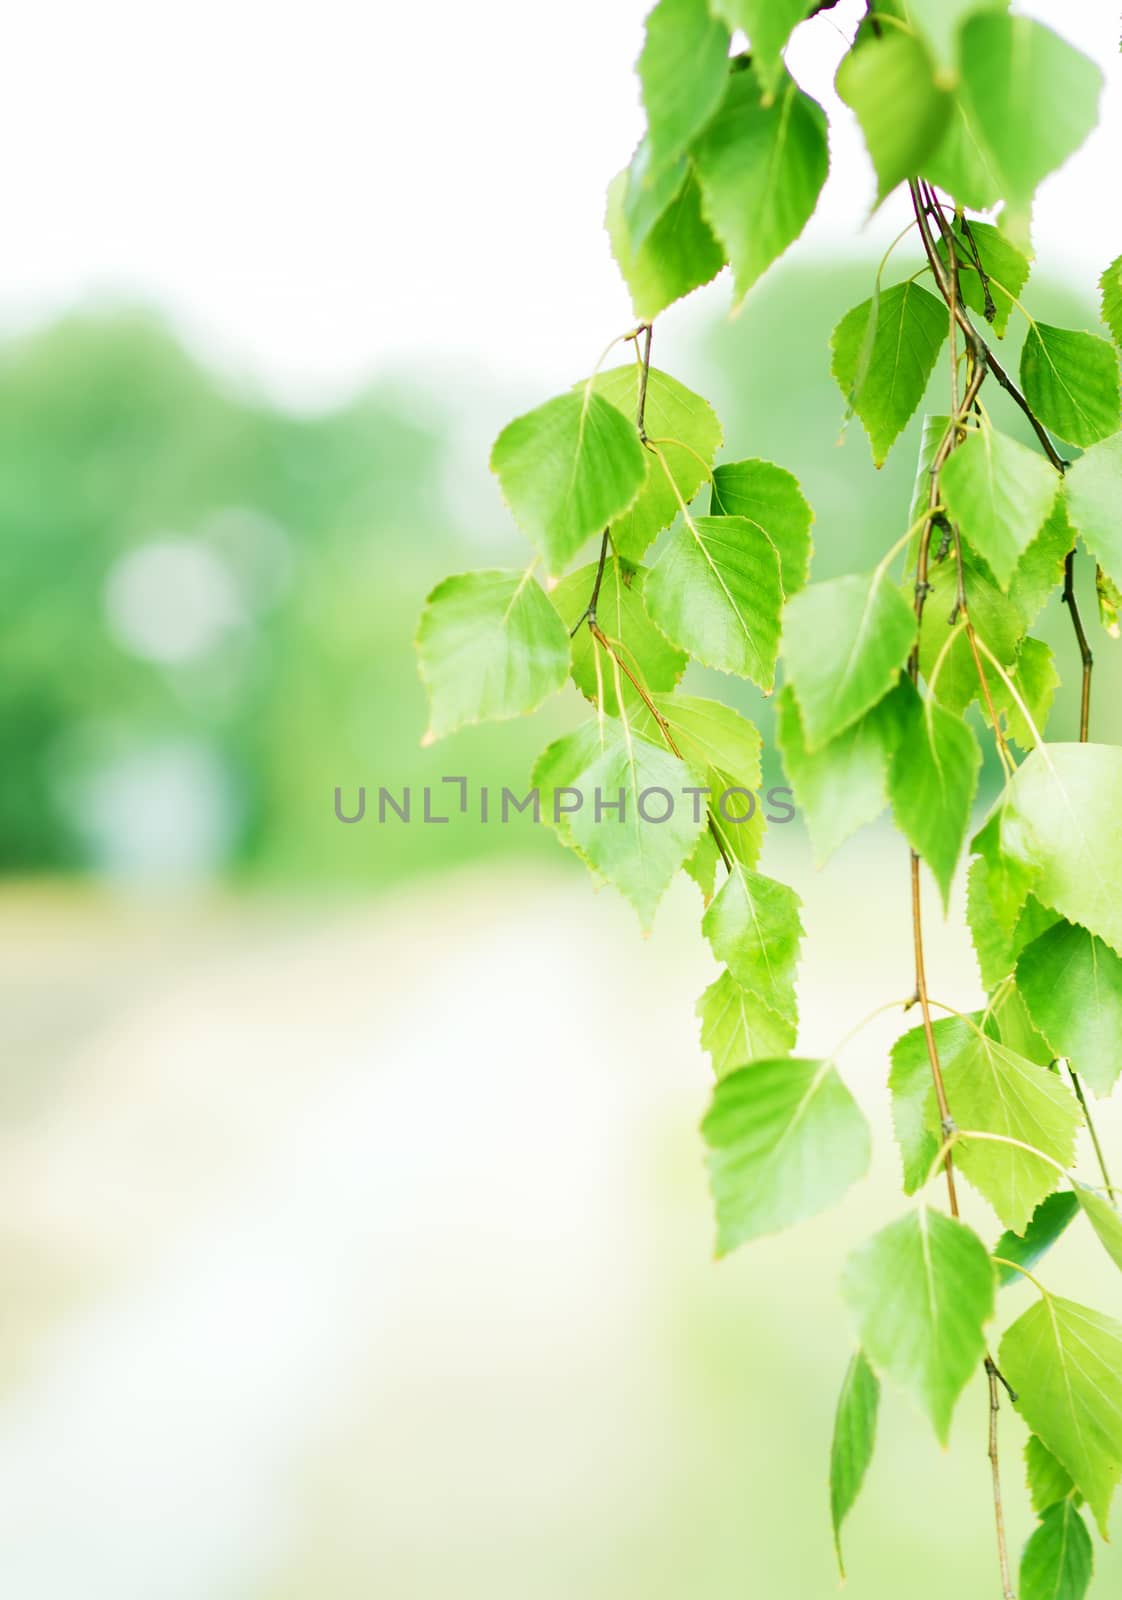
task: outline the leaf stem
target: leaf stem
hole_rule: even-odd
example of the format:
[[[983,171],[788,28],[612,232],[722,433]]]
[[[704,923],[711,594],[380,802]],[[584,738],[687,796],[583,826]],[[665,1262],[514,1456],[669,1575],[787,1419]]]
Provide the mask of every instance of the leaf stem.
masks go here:
[[[1093,656],[1083,625],[1074,588],[1075,552],[1074,547],[1066,556],[1064,584],[1061,599],[1068,609],[1080,654],[1082,666],[1082,677],[1079,734],[1079,741],[1085,743],[1089,737],[1090,704]]]
[[[1085,1095],[1081,1080],[1069,1061],[1066,1062],[1072,1086],[1083,1112],[1105,1188],[1110,1200],[1116,1204],[1117,1192],[1112,1184],[1103,1149]]]

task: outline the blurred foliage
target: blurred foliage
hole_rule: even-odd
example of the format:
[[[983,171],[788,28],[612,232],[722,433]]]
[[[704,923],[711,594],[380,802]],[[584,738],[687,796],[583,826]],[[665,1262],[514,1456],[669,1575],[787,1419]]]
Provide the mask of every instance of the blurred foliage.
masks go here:
[[[12,874],[98,869],[136,874],[223,870],[305,884],[369,885],[472,856],[552,848],[548,832],[517,816],[506,828],[459,816],[444,774],[469,773],[473,786],[524,786],[534,755],[577,711],[572,689],[532,721],[465,730],[427,751],[418,745],[427,718],[411,642],[425,593],[446,572],[522,562],[513,527],[501,521],[482,552],[450,490],[453,424],[479,399],[449,388],[440,399],[382,384],[333,414],[289,416],[202,369],[154,316],[123,313],[69,319],[8,346],[0,356],[0,582],[6,605],[0,648],[0,871]],[[739,317],[705,324],[685,363],[662,351],[666,365],[714,399],[725,426],[725,459],[769,456],[797,473],[816,511],[814,577],[870,566],[902,529],[918,447],[919,419],[878,474],[857,420],[841,431],[842,401],[828,371],[828,337],[841,312],[870,289],[869,262],[790,265],[767,279]],[[166,543],[203,553],[229,603],[199,625],[198,648],[159,648],[206,596],[176,591],[175,562],[127,588],[126,627],[118,603],[130,556]],[[730,698],[759,722],[765,737],[765,782],[782,781],[771,745],[771,705],[750,685],[692,668],[691,687]],[[411,788],[416,809],[425,783],[441,793],[433,807],[452,822],[430,827],[376,822],[378,786]],[[1044,629],[1057,651],[1065,681],[1052,728],[1069,721],[1075,704],[1066,619],[1056,606]],[[1094,326],[1087,307],[1042,285],[1036,292],[1043,314],[1069,326]],[[333,817],[336,784],[349,810],[361,783],[367,787],[367,822],[344,828]],[[1113,737],[1109,648],[1104,640],[1099,672],[1102,737]],[[1024,437],[1019,415],[1009,407],[1000,425]],[[903,248],[884,279],[911,269]]]

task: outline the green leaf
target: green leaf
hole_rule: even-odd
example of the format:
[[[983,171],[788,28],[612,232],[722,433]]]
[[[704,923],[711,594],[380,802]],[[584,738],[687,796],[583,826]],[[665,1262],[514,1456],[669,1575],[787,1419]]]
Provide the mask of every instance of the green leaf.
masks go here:
[[[430,593],[420,617],[417,640],[420,669],[430,698],[429,741],[471,722],[515,717],[530,712],[564,684],[569,664],[569,641],[561,618],[529,572],[481,571],[447,578]]]
[[[491,469],[497,475],[505,499],[519,524],[540,545],[550,572],[559,573],[591,535],[599,532],[635,500],[647,472],[646,459],[633,422],[586,385],[582,391],[559,396],[507,425],[496,440],[491,457]]]
[[[1004,680],[988,662],[983,663],[991,699],[1008,736],[1017,742],[1026,753],[1038,743],[1033,728],[1043,736],[1060,679],[1051,647],[1039,639],[1027,638],[1023,642],[1019,656],[1009,676],[1018,696],[1032,720],[1031,726]],[[983,718],[989,722],[988,707],[983,699],[981,706]]]
[[[772,105],[762,103],[760,82],[749,65],[731,75],[722,106],[693,145],[692,154],[702,192],[704,213],[732,264],[736,301],[740,300],[774,260],[800,235],[814,210],[829,168],[825,117],[820,106],[788,79]]]
[[[1107,1316],[1069,1300],[1050,1295],[1029,1308],[1006,1332],[999,1350],[999,1366],[1018,1396],[1016,1407],[1050,1452],[1059,1460],[1089,1504],[1105,1539],[1110,1502],[1122,1469],[1122,1325]]]
[[[942,302],[913,282],[893,286],[848,311],[834,330],[831,340],[833,373],[850,407],[857,413],[869,437],[876,466],[882,465],[890,448],[922,400],[948,329],[948,313]],[[863,345],[871,317],[874,323],[871,350],[865,359]]]
[[[1009,0],[896,0],[895,11],[914,28],[922,32],[941,61],[953,66],[957,60],[957,34],[964,16],[985,6],[991,9],[1007,10]]]
[[[656,170],[676,162],[721,103],[728,73],[729,29],[710,15],[706,0],[659,0],[647,17],[645,43],[637,65],[644,107],[647,114],[650,157]]]
[[[994,1247],[993,1255],[1006,1263],[1015,1263],[1029,1270],[1047,1253],[1067,1229],[1079,1209],[1078,1202],[1072,1192],[1058,1189],[1038,1204],[1026,1228],[1019,1234],[1007,1229]],[[1016,1265],[997,1265],[999,1286],[1004,1287],[1016,1282],[1023,1282],[1023,1275],[1016,1270]],[[1034,1500],[1034,1509],[1041,1509]]]
[[[857,1350],[851,1360],[838,1398],[830,1456],[830,1482],[831,1512],[835,1544],[840,1574],[845,1577],[841,1546],[841,1528],[858,1496],[874,1451],[880,1386],[862,1351]]]
[[[783,594],[788,597],[806,585],[811,552],[810,529],[815,515],[802,493],[797,479],[783,468],[764,460],[747,460],[719,465],[714,471],[710,510],[713,515],[741,516],[752,522],[766,534],[778,554]]]
[[[1075,534],[1068,521],[1065,497],[1061,494],[1057,499],[1042,529],[1022,557],[1015,571],[1009,587],[1009,599],[1019,613],[1026,628],[1032,625],[1062,577],[1065,558],[1075,542]]]
[[[621,656],[651,690],[670,690],[682,675],[688,658],[669,644],[663,633],[650,621],[644,601],[645,568],[634,569],[611,554],[606,561],[597,604],[597,624],[612,643],[621,647]],[[584,695],[595,704],[598,696],[597,658],[598,654],[604,707],[609,715],[618,715],[619,705],[613,662],[596,642],[588,628],[581,626],[571,639],[571,677]],[[585,612],[596,580],[597,562],[571,572],[555,586],[551,597],[567,631],[572,629]],[[641,705],[641,699],[623,672],[619,674],[626,705],[631,709]],[[658,742],[656,729],[649,731],[653,742]]]
[[[530,783],[539,793],[539,809],[542,822],[553,829],[561,843],[578,854],[598,881],[601,876],[571,834],[571,804],[576,802],[573,794],[561,795],[558,791],[579,789],[584,774],[604,752],[598,723],[591,721],[581,725],[577,730],[550,743],[539,755],[532,769]]]
[[[1095,126],[1102,75],[1095,64],[1039,22],[986,10],[967,18],[959,33],[961,93],[1002,186],[1002,193],[1016,210],[1026,210],[1039,182],[1076,150]]]
[[[925,165],[925,174],[929,180],[952,196],[957,204],[973,210],[990,210],[1002,197],[1002,183],[992,163],[991,157],[983,143],[975,120],[960,96],[956,96],[946,134],[938,149],[929,157]]]
[[[947,641],[957,615],[957,563],[950,554],[943,562],[935,562],[928,568],[928,589],[920,631],[919,663],[924,676],[930,681],[941,655],[936,687],[937,700],[946,708],[960,713],[981,693],[979,675],[966,632],[961,628],[948,646]],[[1014,602],[1001,591],[966,550],[963,554],[963,580],[975,633],[1008,671],[1014,665],[1025,631],[1024,621]]]
[[[648,452],[646,478],[640,493],[629,509],[612,523],[611,533],[614,550],[628,561],[638,561],[657,533],[672,523],[682,504],[694,498],[722,441],[722,429],[717,416],[706,401],[663,372],[650,369],[644,409],[646,434],[656,443],[666,465]],[[640,383],[640,367],[634,362],[599,373],[592,379],[595,390],[627,416],[636,417]]]
[[[636,317],[649,321],[674,302],[712,280],[726,264],[726,255],[702,215],[700,190],[692,169],[655,221],[644,218],[646,225],[633,237],[625,208],[629,187],[628,172],[619,173],[608,188],[605,222],[613,255],[629,291]]]
[[[711,10],[727,23],[730,29],[742,29],[747,35],[751,48],[753,64],[768,103],[774,98],[785,76],[782,54],[795,27],[807,17],[808,7],[803,0],[711,0]]]
[[[892,1047],[889,1080],[894,1128],[902,1159],[904,1192],[910,1195],[922,1188],[930,1173],[942,1141],[929,1130],[927,1115],[927,1106],[932,1087],[932,1075],[924,1028],[918,1025],[901,1036]],[[973,1034],[969,1019],[952,1016],[933,1021],[933,1033],[940,1062],[957,1054],[969,1041]]]
[[[969,822],[982,759],[976,735],[960,717],[942,708],[932,697],[922,700],[913,692],[909,698],[904,730],[897,744],[889,772],[889,789],[896,822],[915,852],[928,864],[940,887],[945,909],[949,904],[951,884]]]
[[[780,1230],[830,1207],[867,1171],[871,1152],[870,1134],[863,1115],[831,1062],[785,1058],[752,1062],[717,1083],[710,1108],[703,1121],[702,1132],[709,1150],[709,1171],[718,1224],[716,1251],[720,1257],[745,1242]]]
[[[800,897],[786,885],[736,863],[702,920],[702,930],[719,962],[726,965],[738,983],[783,1019],[794,1025],[798,1017],[794,983],[803,931],[799,916]]]
[[[920,36],[893,29],[878,37],[861,38],[842,60],[834,84],[840,98],[855,112],[877,175],[877,206],[903,180],[916,175],[940,145],[950,121],[952,96],[936,77],[935,62]]]
[[[986,986],[993,987],[1012,971],[1020,950],[1044,928],[1033,923],[1032,931],[1022,937],[1022,926],[1030,900],[1034,870],[1006,857],[1001,850],[1001,812],[996,809],[971,843],[981,857],[972,864],[968,879],[968,916]]]
[[[916,633],[915,614],[880,566],[871,573],[849,575],[808,586],[786,603],[783,622],[783,653],[788,677],[797,696],[807,748],[817,750],[841,733],[887,694],[896,682],[912,648]]]
[[[746,795],[756,799],[761,785],[761,740],[757,728],[733,708],[716,701],[676,694],[654,694],[653,699],[685,761],[702,773],[711,792],[710,809],[715,813],[722,837],[731,853],[748,868],[754,866],[760,852],[765,826],[765,813],[758,802],[752,808]],[[657,730],[640,718],[636,721],[641,731],[654,740]],[[744,821],[732,820],[750,812]]]
[[[888,803],[888,768],[903,732],[906,701],[901,684],[842,733],[815,751],[807,751],[798,704],[791,685],[787,684],[776,699],[776,734],[784,766],[813,845],[816,865],[821,866],[832,852],[857,829],[875,819]]]
[[[688,158],[684,156],[670,165],[656,167],[653,162],[649,137],[645,136],[640,142],[625,173],[620,175],[622,200],[618,221],[624,230],[632,253],[639,251],[655,225],[682,191],[690,171]]]
[[[975,1188],[988,1200],[1005,1226],[1022,1234],[1038,1204],[1056,1185],[1056,1163],[1065,1168],[1074,1161],[1076,1131],[1083,1121],[1077,1101],[1058,1075],[975,1029],[972,1036],[954,1056],[942,1059],[945,1093],[957,1128],[994,1133],[1031,1145],[1051,1161],[1009,1145],[962,1137],[955,1149],[956,1163]],[[939,1132],[939,1117],[933,1090],[927,1108],[929,1130]]]
[[[743,517],[695,517],[688,512],[671,534],[648,578],[646,596],[651,616],[669,639],[706,665],[750,678],[766,691],[772,689],[779,640],[782,594],[778,556],[766,533]]]
[[[1091,1580],[1093,1568],[1093,1547],[1084,1520],[1069,1498],[1049,1507],[1027,1542],[1021,1560],[1019,1583],[1021,1600],[1083,1600]]]
[[[973,548],[983,557],[1003,589],[1007,589],[1018,562],[1042,528],[1060,489],[1059,476],[1040,453],[984,424],[968,432],[962,443],[951,453],[940,473],[940,495],[952,519],[957,522]]]
[[[1067,1472],[1035,1434],[1029,1434],[1024,1449],[1027,1485],[1033,1510],[1039,1517],[1051,1506],[1072,1494],[1074,1486]]]
[[[1118,431],[1120,424],[1118,357],[1112,345],[1090,333],[1061,328],[1035,322],[1030,325],[1021,353],[1020,366],[1021,385],[1028,402],[1040,420],[1064,440],[1086,447]]]
[[[715,1075],[720,1079],[753,1060],[786,1056],[794,1046],[797,1034],[794,1024],[776,1014],[754,995],[742,988],[726,969],[705,991],[697,1003],[696,1012],[701,1021],[701,1045],[711,1056]]]
[[[1116,799],[1122,791],[1122,748],[1090,744],[1047,744],[1032,752],[1017,770],[990,817],[1007,872],[1018,873],[1041,902],[1105,940],[1115,951],[1122,951],[1122,903],[1115,889],[1115,864],[1122,860],[1122,817]]]
[[[1017,984],[1032,1018],[1056,1057],[1065,1057],[1098,1095],[1109,1093],[1122,1069],[1122,960],[1111,947],[1080,926],[1060,920],[1023,949],[1017,963]]]
[[[1122,583],[1122,530],[1119,508],[1122,503],[1122,435],[1117,435],[1091,446],[1069,470],[1065,477],[1065,494],[1069,519],[1099,564],[1114,581]]]
[[[1116,344],[1122,345],[1122,256],[1119,256],[1105,269],[1099,281],[1102,320],[1109,329]]]
[[[574,781],[584,794],[584,805],[573,814],[570,825],[572,839],[594,868],[633,904],[645,929],[650,926],[658,903],[672,878],[692,850],[704,824],[681,799],[681,788],[698,780],[684,763],[637,735],[612,728],[603,751]],[[660,818],[666,805],[661,797],[644,800],[645,791],[666,790],[676,802],[667,821],[645,820],[643,813]],[[622,797],[625,809],[608,811]],[[600,816],[597,812],[597,795],[601,797]]]
[[[1014,302],[1020,295],[1030,273],[1030,258],[994,225],[972,220],[967,224],[956,220],[952,229],[956,242],[959,293],[964,304],[990,321],[998,337],[1003,337],[1007,329]],[[949,260],[949,249],[945,237],[937,240],[937,250],[945,265]],[[990,294],[988,303],[981,274],[985,275]]]
[[[922,1207],[888,1226],[850,1256],[842,1277],[842,1293],[856,1322],[861,1342],[872,1365],[906,1389],[930,1418],[940,1442],[947,1443],[953,1408],[961,1391],[982,1360],[985,1347],[983,1327],[994,1311],[994,1273],[987,1251],[976,1233],[959,1221]]]
[[[1107,1253],[1118,1268],[1122,1271],[1122,1220],[1111,1201],[1096,1190],[1076,1182],[1073,1186],[1076,1198]]]

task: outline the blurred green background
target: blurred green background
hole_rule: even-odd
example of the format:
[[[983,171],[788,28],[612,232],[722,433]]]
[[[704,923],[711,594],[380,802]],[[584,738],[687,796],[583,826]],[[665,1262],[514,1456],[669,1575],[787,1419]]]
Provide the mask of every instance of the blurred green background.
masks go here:
[[[440,1596],[818,1600],[836,1591],[824,1485],[833,1402],[851,1345],[834,1286],[844,1252],[900,1204],[883,1081],[898,1018],[883,1019],[846,1050],[845,1070],[877,1124],[877,1169],[840,1212],[715,1267],[696,1124],[708,1087],[691,1005],[711,975],[690,884],[674,888],[651,940],[533,825],[339,826],[333,790],[436,786],[447,773],[518,787],[541,746],[584,713],[573,689],[525,723],[469,730],[429,749],[411,641],[425,593],[448,572],[527,559],[487,473],[485,432],[543,396],[478,374],[383,383],[333,413],[290,415],[201,364],[155,315],[119,309],[69,318],[8,344],[0,358],[0,746],[0,926],[3,1329],[0,1333],[0,1586],[19,1600],[294,1600]],[[762,454],[794,470],[815,507],[815,576],[868,567],[902,531],[918,449],[918,418],[879,475],[827,372],[830,328],[869,289],[870,262],[784,267],[729,321],[709,296],[656,341],[655,360],[717,405],[730,459]],[[882,1446],[850,1533],[850,1592],[870,1600],[995,1592],[981,1384],[964,1397],[949,1456],[897,1395],[886,1402]],[[872,829],[817,878],[795,825],[772,833],[767,858],[807,899],[803,1048],[829,1050],[857,1017],[909,987],[903,847]],[[972,1004],[977,984],[959,903],[944,925],[930,896],[932,984],[943,999]],[[1079,686],[1068,621],[1054,603],[1042,623],[1064,677],[1050,731],[1071,737]],[[1112,1300],[1095,1248],[1077,1240],[1055,1279],[1060,1290]],[[1122,735],[1116,646],[1100,641],[1095,736]],[[1005,1473],[1014,1543],[1027,1534],[1017,1420],[1005,1414]],[[770,706],[750,687],[696,671],[691,686],[731,698],[771,732]],[[1062,324],[1094,326],[1092,311],[1037,285],[1033,309]],[[1106,1552],[1097,1594],[1117,1592],[1122,1566]]]

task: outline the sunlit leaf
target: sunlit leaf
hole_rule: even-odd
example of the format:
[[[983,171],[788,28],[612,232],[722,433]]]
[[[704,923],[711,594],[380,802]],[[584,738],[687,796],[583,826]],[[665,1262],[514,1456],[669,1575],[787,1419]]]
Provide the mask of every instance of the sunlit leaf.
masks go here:
[[[764,104],[759,80],[751,66],[743,65],[730,76],[723,104],[694,144],[692,154],[701,187],[704,214],[723,245],[732,266],[736,300],[740,300],[774,260],[799,236],[814,210],[828,171],[826,123],[821,107],[787,78],[772,104]]]
[[[715,515],[742,516],[756,525],[765,533],[778,553],[783,594],[789,597],[806,584],[811,551],[810,529],[815,515],[802,493],[797,479],[783,468],[764,460],[746,460],[719,465],[714,471],[710,510]]]
[[[896,822],[915,852],[928,864],[940,887],[945,908],[949,901],[951,883],[968,827],[982,759],[978,741],[969,725],[930,697],[923,701],[913,691],[907,699],[904,726],[889,769],[889,790]]]
[[[1068,1473],[1035,1434],[1030,1434],[1026,1440],[1024,1452],[1026,1468],[1026,1477],[1032,1508],[1038,1516],[1073,1492],[1074,1486]],[[1073,1199],[1073,1209],[1078,1209],[1073,1197],[1067,1197]]]
[[[952,451],[939,476],[940,494],[952,519],[956,521],[974,549],[982,556],[1002,587],[1007,590],[1016,566],[1043,526],[1059,491],[1061,479],[1041,454],[987,425],[972,429],[960,445]]]
[[[1122,433],[1091,446],[1073,465],[1065,476],[1064,490],[1070,522],[1106,573],[1117,583],[1122,583],[1122,519],[1118,513],[1122,501]]]
[[[765,531],[744,517],[686,515],[672,533],[648,577],[646,596],[651,616],[673,642],[706,665],[750,678],[766,691],[772,689],[779,642],[779,616],[782,604],[779,558]]]
[[[1122,256],[1118,256],[1104,271],[1099,281],[1102,319],[1109,329],[1116,344],[1122,345]]]
[[[842,732],[885,696],[895,684],[913,646],[916,632],[915,615],[882,567],[873,572],[845,576],[808,586],[787,602],[783,622],[783,656],[797,698],[807,747],[815,751]]]
[[[794,983],[803,931],[799,915],[800,897],[786,885],[735,863],[726,881],[703,917],[702,929],[717,959],[728,967],[736,981],[778,1015],[793,1024],[798,1017]]]
[[[709,1150],[710,1181],[717,1215],[717,1255],[724,1255],[741,1244],[794,1224],[831,1206],[867,1171],[871,1150],[869,1130],[862,1113],[831,1062],[788,1058],[752,1062],[719,1081],[701,1129]]]
[[[420,617],[417,639],[420,670],[430,698],[429,738],[438,738],[464,725],[490,719],[504,719],[530,712],[563,684],[569,668],[569,643],[566,629],[554,607],[529,572],[484,571],[448,577],[431,592]]]
[[[648,465],[633,422],[586,385],[581,391],[558,396],[506,426],[492,449],[491,466],[498,478],[505,499],[519,524],[540,545],[550,572],[559,573],[582,545],[630,506],[643,484]]]
[[[609,555],[604,567],[597,604],[597,625],[648,690],[668,690],[678,681],[686,665],[686,655],[675,649],[649,618],[643,596],[647,573]],[[604,709],[611,715],[618,714],[617,676],[608,653],[595,641],[588,627],[582,625],[571,639],[571,674],[578,688],[594,704],[602,688]],[[567,629],[572,630],[588,606],[596,580],[597,562],[569,573],[552,591],[552,600]],[[639,695],[622,671],[617,675],[625,703],[630,707],[640,704]]]
[[[1015,1405],[1036,1435],[1063,1466],[1091,1508],[1105,1538],[1111,1498],[1122,1471],[1122,1325],[1100,1312],[1051,1294],[1030,1307],[1006,1332],[1001,1342],[998,1359],[1001,1370],[1019,1397]]]
[[[1122,1070],[1122,957],[1085,928],[1060,920],[1021,950],[1017,965],[1017,984],[1035,1025],[1047,1040],[1055,1056],[1068,1059],[1088,1085],[1099,1094],[1109,1093]]]
[[[644,107],[647,113],[650,156],[655,170],[676,162],[721,103],[728,72],[729,29],[710,15],[706,0],[659,0],[647,17],[645,43],[637,65]]]
[[[711,1056],[715,1074],[719,1080],[752,1060],[784,1057],[795,1045],[797,1030],[793,1023],[779,1016],[754,994],[744,989],[726,969],[705,991],[697,1003],[696,1012],[701,1022],[701,1045]]]
[[[830,1460],[830,1486],[832,1522],[839,1569],[844,1578],[840,1529],[856,1501],[873,1454],[875,1443],[880,1386],[862,1351],[858,1350],[852,1358],[843,1381],[836,1410]]]
[[[964,304],[990,322],[999,338],[1005,335],[1014,305],[1029,277],[1031,259],[994,225],[972,220],[968,224],[956,219],[952,228],[956,243],[955,257],[958,263],[958,290]],[[940,237],[937,243],[938,253],[945,264],[949,262],[950,254],[946,239]]]
[[[842,1280],[843,1295],[855,1319],[861,1343],[873,1367],[903,1386],[929,1417],[941,1442],[947,1443],[953,1409],[961,1391],[982,1360],[985,1346],[983,1326],[994,1310],[994,1272],[988,1253],[978,1236],[963,1223],[923,1206],[882,1230],[848,1258]]]
[[[731,29],[742,29],[747,35],[751,48],[753,65],[761,84],[765,100],[773,98],[784,78],[782,53],[795,26],[806,17],[809,9],[804,0],[710,0],[710,7],[714,14],[723,18]]]
[[[642,229],[633,237],[625,206],[630,186],[627,171],[619,173],[609,186],[605,221],[612,252],[630,293],[635,316],[648,321],[693,290],[711,281],[726,264],[726,255],[701,213],[700,189],[691,169],[655,221],[644,216]]]
[[[1110,1258],[1118,1268],[1122,1271],[1122,1219],[1110,1200],[1096,1190],[1079,1183],[1074,1185],[1076,1199]]]
[[[662,458],[648,452],[646,480],[632,506],[612,523],[611,534],[614,550],[627,560],[638,562],[657,533],[672,523],[682,503],[691,501],[704,480],[723,439],[720,422],[709,403],[663,372],[653,368],[649,372],[644,409],[646,434],[656,445]],[[633,362],[597,374],[593,381],[595,390],[629,417],[636,417],[641,377],[639,365]]]
[[[937,78],[935,62],[921,36],[894,28],[877,37],[861,38],[842,60],[834,82],[838,95],[857,115],[877,177],[877,205],[902,181],[919,173],[930,156],[939,148],[951,118],[952,95]]]

